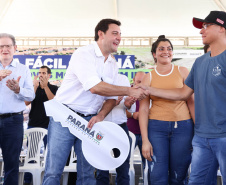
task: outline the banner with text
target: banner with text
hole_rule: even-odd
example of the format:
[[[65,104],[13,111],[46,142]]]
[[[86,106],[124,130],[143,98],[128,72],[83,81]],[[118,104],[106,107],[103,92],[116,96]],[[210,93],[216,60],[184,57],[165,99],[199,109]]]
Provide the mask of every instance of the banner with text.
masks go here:
[[[68,67],[71,56],[72,55],[14,55],[14,58],[16,61],[28,66],[31,72],[32,78],[37,75],[38,75],[39,68],[44,65],[48,66],[51,69],[52,73],[51,80],[62,80],[64,77],[66,70]],[[114,55],[119,69],[119,73],[124,74],[125,74],[131,81],[134,76],[137,70],[135,68],[135,56],[133,55]],[[143,70],[142,71],[146,71],[147,70]],[[140,68],[139,71],[141,71],[141,70]]]

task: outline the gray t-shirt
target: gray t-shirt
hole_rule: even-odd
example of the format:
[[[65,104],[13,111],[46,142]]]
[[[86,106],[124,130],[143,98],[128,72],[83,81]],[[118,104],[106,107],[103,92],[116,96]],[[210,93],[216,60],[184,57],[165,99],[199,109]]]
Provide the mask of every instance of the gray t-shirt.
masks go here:
[[[202,56],[197,58],[190,72],[190,73],[185,82],[186,85],[194,90],[195,98],[195,134],[201,137],[210,138],[217,138],[226,137],[226,50],[224,52],[214,57],[211,57],[209,52]]]

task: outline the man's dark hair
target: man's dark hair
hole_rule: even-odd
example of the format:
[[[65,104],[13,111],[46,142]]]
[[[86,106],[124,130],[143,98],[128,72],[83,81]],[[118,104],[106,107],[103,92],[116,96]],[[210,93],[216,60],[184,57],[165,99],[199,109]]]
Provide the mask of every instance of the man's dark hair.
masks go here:
[[[168,43],[172,46],[171,47],[173,51],[173,46],[170,40],[166,38],[165,39],[165,35],[160,35],[156,41],[152,44],[152,47],[151,52],[153,56],[153,53],[156,53],[156,50],[159,44],[159,43],[163,41],[164,42],[170,42]],[[155,63],[157,62],[155,58],[154,57]]]
[[[109,24],[115,24],[119,26],[121,26],[121,22],[117,20],[111,19],[102,19],[97,25],[95,28],[95,41],[98,41],[99,38],[98,33],[99,30],[105,33],[106,33],[106,32],[109,28]]]
[[[51,69],[47,66],[42,66],[39,68],[45,69],[46,68],[47,69],[47,73],[50,74],[51,74]]]

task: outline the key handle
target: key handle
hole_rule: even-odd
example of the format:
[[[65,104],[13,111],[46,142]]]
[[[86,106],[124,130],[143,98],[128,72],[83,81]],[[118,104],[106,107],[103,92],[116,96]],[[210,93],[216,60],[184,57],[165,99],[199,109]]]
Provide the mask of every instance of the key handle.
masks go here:
[[[84,156],[89,163],[96,168],[103,170],[111,170],[116,168],[120,166],[125,161],[128,156],[130,147],[129,139],[125,132],[121,127],[116,124],[112,122],[106,121],[99,122],[95,124],[91,130],[87,128],[88,122],[83,118],[59,102],[54,99],[44,103],[46,111],[47,116],[52,116],[55,121],[61,123],[62,127],[67,127],[72,134],[79,138],[82,142],[82,149]],[[113,155],[113,150],[120,150],[120,155],[116,157]]]

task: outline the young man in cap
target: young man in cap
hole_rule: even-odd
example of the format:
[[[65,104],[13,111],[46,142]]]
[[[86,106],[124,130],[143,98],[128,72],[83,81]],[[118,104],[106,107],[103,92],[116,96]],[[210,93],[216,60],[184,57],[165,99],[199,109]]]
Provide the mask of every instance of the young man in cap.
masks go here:
[[[210,185],[216,175],[219,165],[222,175],[224,184],[226,184],[226,112],[225,114],[226,106],[226,50],[226,12],[220,11],[211,11],[209,15],[204,20],[196,18],[193,18],[193,25],[197,28],[201,29],[200,34],[202,35],[203,43],[210,45],[211,51],[196,59],[189,75],[186,80],[183,88],[181,88],[170,90],[165,90],[148,87],[141,85],[144,89],[148,89],[150,94],[156,96],[173,100],[187,100],[195,91],[195,133],[192,144],[193,144],[193,149],[190,180],[189,181],[189,185]],[[147,150],[144,157],[150,160],[153,153]],[[144,78],[143,85],[148,78]]]

